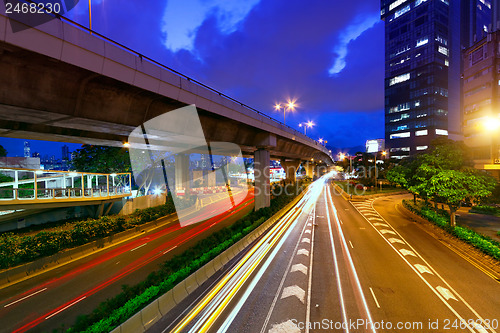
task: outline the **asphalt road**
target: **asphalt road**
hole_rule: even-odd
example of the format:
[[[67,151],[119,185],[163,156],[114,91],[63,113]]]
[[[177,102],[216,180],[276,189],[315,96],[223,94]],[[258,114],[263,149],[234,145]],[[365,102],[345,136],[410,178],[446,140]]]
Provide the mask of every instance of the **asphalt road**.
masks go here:
[[[233,223],[250,211],[253,207],[253,196],[249,195],[244,202],[234,209],[200,223],[181,227],[174,218],[162,228],[93,255],[60,267],[0,290],[0,332],[50,332],[55,328],[71,326],[79,315],[89,313],[103,301],[121,292],[123,285],[133,285],[144,280],[149,273],[157,269],[159,265],[173,256],[181,253],[201,239],[214,232]]]
[[[226,273],[229,287],[209,298],[210,292],[204,293],[205,299],[210,298],[204,306],[193,304],[187,308],[192,311],[201,308],[184,327],[181,322],[159,322],[149,332],[179,331],[187,332],[343,332],[500,332],[500,284],[433,236],[420,226],[410,221],[394,207],[397,198],[390,197],[369,201],[351,203],[334,194],[332,188],[320,183],[319,194],[311,195],[297,207],[297,214],[289,218],[288,226],[283,225],[283,233],[256,246],[255,253],[265,253],[254,266],[242,265],[239,272],[233,274],[233,282]]]

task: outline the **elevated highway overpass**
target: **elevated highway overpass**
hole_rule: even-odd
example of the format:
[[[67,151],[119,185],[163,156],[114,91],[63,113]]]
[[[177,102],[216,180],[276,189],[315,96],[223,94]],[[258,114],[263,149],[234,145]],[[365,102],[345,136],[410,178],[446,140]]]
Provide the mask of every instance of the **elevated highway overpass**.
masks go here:
[[[0,136],[115,146],[121,146],[133,130],[147,121],[158,116],[191,104],[196,105],[206,142],[228,142],[237,144],[245,155],[254,156],[257,167],[263,168],[269,165],[269,158],[281,159],[287,169],[289,178],[294,178],[296,168],[301,161],[306,161],[308,173],[312,175],[313,163],[332,164],[332,157],[326,148],[316,141],[256,110],[105,37],[61,17],[35,27],[14,32],[1,2],[0,19],[0,116]],[[256,180],[256,186],[269,186],[269,175],[264,172],[264,177]],[[256,197],[256,207],[268,206],[268,193],[261,198]]]

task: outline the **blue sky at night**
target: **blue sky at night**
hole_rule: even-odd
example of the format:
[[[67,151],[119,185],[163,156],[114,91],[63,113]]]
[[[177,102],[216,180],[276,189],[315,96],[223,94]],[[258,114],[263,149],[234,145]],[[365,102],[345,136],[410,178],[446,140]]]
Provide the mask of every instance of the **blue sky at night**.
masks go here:
[[[298,123],[311,120],[317,125],[307,133],[314,139],[323,138],[333,147],[349,147],[363,145],[366,139],[382,138],[384,133],[383,105],[384,101],[384,26],[379,16],[381,3],[376,0],[342,1],[311,0],[307,1],[264,0],[162,0],[140,1],[118,0],[92,0],[93,29],[98,32],[170,67],[282,121],[283,113],[274,112],[273,105],[288,98],[296,99],[298,107],[294,114],[287,114],[287,124],[298,129]],[[65,16],[88,27],[88,1],[82,1]],[[22,151],[12,154],[8,144],[9,156],[20,155]],[[60,155],[60,146],[56,147],[53,154]],[[0,138],[0,144],[7,143]]]

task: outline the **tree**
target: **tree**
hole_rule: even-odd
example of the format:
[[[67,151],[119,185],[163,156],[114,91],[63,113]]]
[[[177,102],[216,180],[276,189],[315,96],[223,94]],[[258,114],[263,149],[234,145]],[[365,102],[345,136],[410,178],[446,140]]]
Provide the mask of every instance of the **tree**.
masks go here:
[[[5,157],[7,156],[7,152],[5,148],[4,147],[0,145],[0,157]]]
[[[482,199],[490,195],[495,187],[496,183],[494,178],[478,171],[469,169],[464,171],[454,170],[443,170],[432,176],[429,181],[427,190],[430,197],[436,202],[441,202],[448,205],[450,213],[450,226],[456,226],[456,212],[465,200],[469,200],[477,202]]]
[[[83,145],[82,149],[78,149],[73,155],[73,158],[71,162],[71,168],[76,171],[82,172],[99,173],[110,173],[131,172],[131,167],[128,149],[124,148],[89,145]]]

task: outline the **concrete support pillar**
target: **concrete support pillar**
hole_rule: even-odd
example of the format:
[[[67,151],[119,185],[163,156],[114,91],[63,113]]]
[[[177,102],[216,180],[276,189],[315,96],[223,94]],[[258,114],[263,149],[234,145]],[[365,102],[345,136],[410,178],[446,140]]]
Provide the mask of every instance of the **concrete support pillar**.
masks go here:
[[[269,207],[270,205],[270,151],[263,149],[258,149],[254,154],[254,167],[255,187],[254,191],[255,199],[255,210],[265,207]]]
[[[306,171],[306,176],[312,179],[314,178],[314,164],[312,162],[308,161],[306,161],[303,165]]]
[[[300,160],[288,160],[282,159],[280,162],[282,167],[284,168],[286,176],[286,182],[289,183],[295,183],[296,181],[296,176],[297,168],[298,168],[300,164]]]
[[[179,154],[175,156],[175,186],[176,190],[185,189],[187,194],[190,188],[190,177],[189,172],[190,156],[186,154]]]

